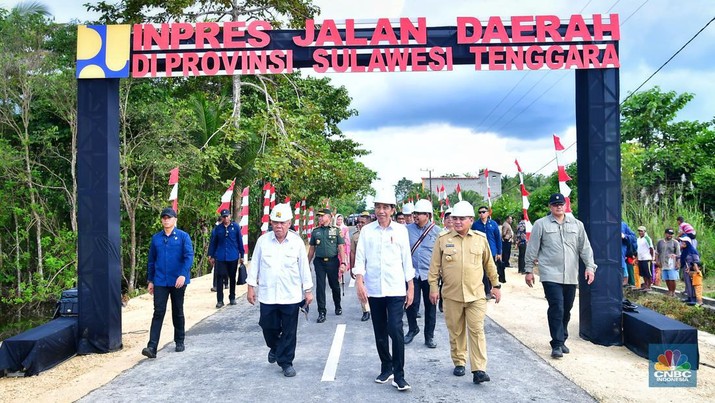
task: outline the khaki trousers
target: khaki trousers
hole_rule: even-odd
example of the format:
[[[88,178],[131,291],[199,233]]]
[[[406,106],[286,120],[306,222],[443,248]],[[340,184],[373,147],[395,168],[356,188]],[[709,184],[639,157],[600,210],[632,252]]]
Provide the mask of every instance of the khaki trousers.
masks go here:
[[[486,312],[487,303],[486,299],[481,299],[471,302],[459,302],[445,298],[443,305],[446,325],[449,333],[451,357],[455,366],[466,366],[467,350],[467,341],[469,341],[469,359],[472,372],[479,370],[486,371],[487,359],[486,339],[484,329],[484,320]]]

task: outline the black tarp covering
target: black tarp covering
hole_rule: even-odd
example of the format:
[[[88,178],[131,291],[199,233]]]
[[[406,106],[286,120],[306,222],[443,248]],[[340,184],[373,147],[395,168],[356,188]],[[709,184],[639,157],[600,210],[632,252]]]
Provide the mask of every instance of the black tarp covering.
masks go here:
[[[623,312],[623,333],[625,346],[638,355],[645,358],[649,358],[649,344],[677,345],[694,345],[696,352],[695,357],[688,357],[693,369],[697,370],[699,366],[699,355],[697,329],[644,307],[639,306],[636,312]]]
[[[78,319],[74,317],[61,317],[42,325],[5,340],[0,347],[0,375],[6,371],[11,372],[24,371],[26,376],[32,376],[51,368],[76,354],[77,338],[77,329]]]
[[[79,334],[78,353],[83,354],[112,352],[121,348],[121,277],[120,254],[119,133],[119,79],[92,79],[78,81],[78,159],[77,163],[78,183],[78,248]]]

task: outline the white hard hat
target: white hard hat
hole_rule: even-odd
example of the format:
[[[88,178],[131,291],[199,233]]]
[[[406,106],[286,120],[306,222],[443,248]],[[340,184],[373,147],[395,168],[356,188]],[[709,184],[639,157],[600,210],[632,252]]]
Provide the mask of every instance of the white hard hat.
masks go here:
[[[287,203],[283,203],[281,204],[277,204],[273,209],[270,214],[270,220],[278,222],[284,222],[292,220],[292,215],[291,206]]]
[[[413,214],[414,210],[415,212],[415,207],[413,203],[409,202],[407,203],[405,203],[402,207],[402,213],[405,214]]]
[[[373,202],[376,203],[386,204],[395,206],[397,204],[394,192],[385,189],[377,190]]]
[[[460,201],[454,205],[451,216],[462,217],[475,217],[473,206],[469,202],[465,201]]]
[[[421,199],[416,202],[414,209],[414,213],[433,213],[432,207],[432,203],[429,201],[425,199]]]
[[[451,207],[449,208],[445,211],[445,216],[447,215],[451,215],[453,211],[453,210]]]

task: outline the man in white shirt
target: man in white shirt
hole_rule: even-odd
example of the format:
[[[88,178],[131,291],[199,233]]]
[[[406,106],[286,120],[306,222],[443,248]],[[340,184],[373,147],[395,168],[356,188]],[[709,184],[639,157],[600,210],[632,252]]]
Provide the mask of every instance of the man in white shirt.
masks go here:
[[[270,215],[273,230],[259,237],[255,245],[247,281],[248,286],[247,295],[248,302],[253,305],[257,299],[260,303],[260,315],[259,324],[262,328],[265,341],[269,348],[268,363],[277,363],[282,368],[284,376],[291,377],[297,375],[292,363],[295,355],[297,326],[300,306],[308,307],[313,299],[312,291],[313,283],[304,242],[298,235],[290,231],[292,216],[290,204],[277,204]]]
[[[404,378],[404,335],[402,323],[405,308],[411,305],[413,298],[413,280],[415,273],[412,263],[408,233],[404,225],[393,222],[391,218],[395,210],[396,202],[394,193],[386,191],[378,191],[374,200],[377,221],[364,226],[361,231],[357,248],[353,273],[356,277],[356,287],[359,300],[364,303],[369,302],[376,346],[381,362],[381,373],[374,381],[378,383],[386,383],[389,379],[394,377],[392,384],[400,391],[406,391],[411,388]],[[391,355],[388,335],[392,342],[392,353]]]

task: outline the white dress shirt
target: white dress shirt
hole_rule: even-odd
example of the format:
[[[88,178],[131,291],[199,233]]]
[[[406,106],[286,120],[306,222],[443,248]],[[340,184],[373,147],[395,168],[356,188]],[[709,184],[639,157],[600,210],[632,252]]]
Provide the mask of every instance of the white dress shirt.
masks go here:
[[[303,239],[289,230],[283,242],[278,242],[273,231],[259,237],[255,245],[247,280],[249,286],[257,287],[257,298],[260,303],[271,304],[292,304],[301,302],[303,298],[303,292],[312,289],[313,284],[305,246]]]
[[[382,227],[376,221],[364,226],[360,232],[353,271],[355,275],[363,275],[368,297],[406,296],[406,282],[411,281],[416,276],[412,263],[408,231],[405,226],[392,221],[386,229]]]

